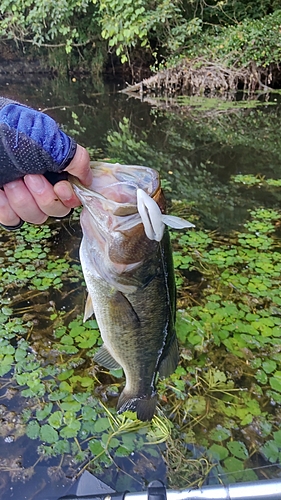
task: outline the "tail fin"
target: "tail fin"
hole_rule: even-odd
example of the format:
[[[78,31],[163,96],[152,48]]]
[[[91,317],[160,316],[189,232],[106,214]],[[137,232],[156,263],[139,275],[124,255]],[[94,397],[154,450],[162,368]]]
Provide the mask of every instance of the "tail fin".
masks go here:
[[[119,398],[117,406],[118,413],[122,413],[127,410],[135,411],[139,420],[144,421],[150,421],[153,417],[156,409],[157,399],[157,394],[155,393],[150,396],[136,397],[131,396],[126,394],[124,389]]]

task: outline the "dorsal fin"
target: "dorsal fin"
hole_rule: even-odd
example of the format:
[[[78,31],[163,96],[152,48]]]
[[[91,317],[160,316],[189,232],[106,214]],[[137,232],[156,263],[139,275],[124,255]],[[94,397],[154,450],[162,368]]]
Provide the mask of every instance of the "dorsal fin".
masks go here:
[[[174,335],[170,344],[167,350],[167,354],[162,360],[159,366],[159,378],[163,378],[167,377],[173,373],[178,365],[179,359],[178,343],[177,340],[176,336]]]

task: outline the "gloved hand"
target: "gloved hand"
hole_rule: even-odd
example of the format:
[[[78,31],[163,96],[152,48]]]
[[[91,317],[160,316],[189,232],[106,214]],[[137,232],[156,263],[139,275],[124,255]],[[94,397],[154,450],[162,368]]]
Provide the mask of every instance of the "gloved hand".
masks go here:
[[[52,118],[45,114],[5,98],[0,98],[0,186],[4,186],[0,193],[0,224],[11,227],[19,225],[21,219],[29,222],[38,223],[44,222],[49,215],[60,217],[66,215],[70,209],[80,204],[72,189],[71,185],[65,180],[59,182],[53,187],[42,174],[49,172],[60,172],[64,170],[68,171],[79,178],[81,182],[88,186],[91,182],[92,176],[89,163],[89,156],[86,150],[63,132]]]
[[[55,121],[47,115],[25,106],[19,104],[7,99],[0,100],[0,187],[7,183],[23,176],[28,173],[33,174],[42,174],[47,171],[56,172],[64,170],[73,158],[75,154],[77,146],[74,140],[61,131]]]

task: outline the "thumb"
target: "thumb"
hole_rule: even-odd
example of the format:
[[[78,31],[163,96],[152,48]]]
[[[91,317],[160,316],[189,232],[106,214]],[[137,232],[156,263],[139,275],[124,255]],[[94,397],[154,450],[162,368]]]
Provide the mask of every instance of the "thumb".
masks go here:
[[[77,145],[76,153],[70,163],[64,170],[68,172],[79,179],[84,186],[88,186],[91,184],[93,176],[90,166],[90,159],[88,151],[83,147],[78,144]]]

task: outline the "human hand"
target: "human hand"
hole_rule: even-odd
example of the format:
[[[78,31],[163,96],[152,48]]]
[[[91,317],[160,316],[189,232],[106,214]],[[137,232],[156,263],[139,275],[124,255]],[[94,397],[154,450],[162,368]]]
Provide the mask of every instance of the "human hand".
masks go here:
[[[73,190],[71,185],[68,181],[63,180],[52,186],[42,174],[28,174],[22,179],[18,179],[4,185],[2,190],[0,190],[0,223],[11,228],[15,228],[20,227],[21,221],[25,221],[36,224],[41,224],[45,222],[49,216],[58,217],[62,217],[68,214],[71,208],[81,205]],[[92,177],[92,173],[90,169],[90,161],[88,152],[82,146],[77,145],[76,153],[71,161],[65,170],[78,178],[86,186],[91,184]]]

